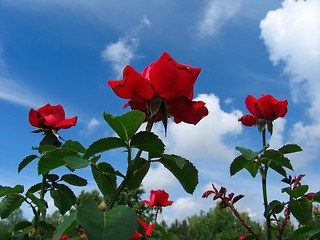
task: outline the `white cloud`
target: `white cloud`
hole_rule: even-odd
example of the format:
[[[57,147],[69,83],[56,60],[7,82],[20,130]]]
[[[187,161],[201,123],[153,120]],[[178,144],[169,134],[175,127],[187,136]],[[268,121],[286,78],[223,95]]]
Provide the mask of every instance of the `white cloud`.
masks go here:
[[[148,18],[144,16],[140,24],[136,28],[132,29],[130,36],[120,37],[116,43],[111,43],[105,46],[105,50],[102,51],[101,55],[102,59],[111,62],[112,67],[115,73],[117,78],[121,78],[122,76],[123,70],[126,65],[129,65],[131,60],[137,57],[135,53],[139,45],[139,41],[138,34],[143,27],[152,25]]]
[[[280,148],[284,143],[284,139],[283,134],[285,129],[286,119],[282,118],[278,118],[277,120],[273,122],[273,134],[269,142],[271,148],[276,149]]]
[[[168,127],[168,135],[166,139],[167,151],[172,152],[176,154],[180,154],[185,157],[193,159],[205,158],[206,159],[215,160],[225,162],[230,162],[234,156],[234,148],[229,140],[228,144],[223,140],[227,136],[234,136],[240,134],[242,130],[241,124],[237,121],[242,115],[241,111],[235,110],[230,113],[224,112],[220,107],[219,98],[213,94],[200,94],[195,100],[200,100],[205,102],[210,114],[201,120],[197,125],[194,125],[182,123],[178,124],[170,123]]]
[[[15,103],[23,106],[30,107],[38,107],[43,105],[46,104],[44,101],[39,99],[37,95],[36,95],[27,87],[22,84],[11,79],[8,79],[0,77],[0,99],[1,99]]]
[[[160,164],[158,165],[152,164],[152,166],[157,166],[155,167],[151,167],[142,182],[143,188],[146,192],[147,193],[151,191],[151,190],[155,190],[159,189],[164,190],[168,192],[177,186],[178,183],[176,179],[171,172],[164,167]]]
[[[87,136],[93,133],[100,124],[100,123],[96,118],[92,118],[87,124],[84,130],[81,131],[81,134]]]
[[[187,197],[183,198],[180,198],[175,201],[172,206],[173,213],[174,219],[181,221],[198,213],[199,212],[201,208],[201,204],[199,200],[194,198],[195,197]]]
[[[237,13],[241,6],[241,0],[226,0],[222,1],[216,0],[212,0],[206,8],[204,14],[203,13],[203,18],[199,24],[199,35],[205,37],[214,35],[221,27],[221,26]]]
[[[292,135],[295,142],[302,145],[304,149],[311,149],[315,143],[320,141],[320,122],[319,118],[320,112],[320,80],[319,82],[320,71],[320,1],[316,0],[308,0],[304,1],[300,0],[286,0],[282,3],[282,7],[273,11],[269,11],[266,17],[262,20],[260,25],[261,31],[261,37],[264,41],[270,53],[270,59],[274,65],[284,64],[284,73],[290,76],[290,83],[293,99],[297,102],[302,102],[310,104],[307,112],[313,122],[309,126],[299,122],[293,126]],[[309,158],[313,154],[308,154]]]

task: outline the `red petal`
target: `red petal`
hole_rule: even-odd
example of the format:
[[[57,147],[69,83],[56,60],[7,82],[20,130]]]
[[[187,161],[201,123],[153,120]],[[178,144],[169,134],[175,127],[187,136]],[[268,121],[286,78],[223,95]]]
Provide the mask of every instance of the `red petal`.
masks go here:
[[[41,122],[42,124],[41,118],[41,114],[34,110],[35,109],[30,109],[29,114],[29,121],[32,126],[39,128],[41,127]]]
[[[154,206],[150,204],[152,203],[148,202],[150,201],[144,200],[141,202],[149,205],[152,207]]]
[[[70,119],[66,119],[60,122],[57,127],[58,128],[57,130],[61,128],[63,129],[67,129],[71,127],[76,125],[77,119],[77,117],[74,117]]]
[[[250,126],[248,127],[255,126],[257,122],[257,119],[251,115],[247,114],[248,115],[245,115],[238,119],[238,121],[242,121],[240,122],[245,126]]]
[[[151,235],[149,235],[153,232],[154,228],[154,224],[153,224],[149,226],[147,230],[146,228],[146,234],[149,238]]]
[[[202,68],[193,68],[187,65],[183,65],[178,63],[166,52],[164,52],[157,61],[152,67],[149,72],[150,80],[154,87],[156,94],[160,97],[167,101],[172,101],[175,99],[183,96],[191,100],[192,100],[193,96],[193,86]]]
[[[108,81],[108,85],[112,88],[116,95],[122,98],[127,99],[131,99],[135,101],[142,101],[150,99],[154,96],[154,92],[148,79],[144,78],[141,74],[131,67],[132,66],[127,65],[124,70],[123,73],[123,80],[115,81]]]
[[[254,116],[257,117],[257,113],[256,106],[258,102],[257,99],[250,95],[248,95],[245,101],[245,104],[250,113]]]
[[[61,121],[65,120],[65,113],[63,107],[60,105],[52,106],[49,104],[46,105],[38,109],[37,112],[39,112],[44,118],[45,119],[43,123],[44,124],[50,128],[58,130],[57,126]]]
[[[169,109],[169,113],[174,116],[174,120],[177,124],[178,123],[182,121],[191,124],[196,124],[203,118],[209,114],[208,110],[205,106],[205,103],[201,101],[192,101],[184,97],[181,97],[172,102],[168,102]]]

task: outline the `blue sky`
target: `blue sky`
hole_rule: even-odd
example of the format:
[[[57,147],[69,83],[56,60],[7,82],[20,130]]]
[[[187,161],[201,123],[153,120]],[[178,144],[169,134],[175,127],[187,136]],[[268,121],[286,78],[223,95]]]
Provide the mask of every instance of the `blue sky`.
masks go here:
[[[38,145],[41,135],[28,133],[34,129],[28,122],[28,113],[31,107],[36,109],[48,103],[52,105],[62,104],[68,117],[78,116],[77,126],[67,130],[60,130],[60,135],[65,139],[79,140],[86,148],[93,141],[114,134],[101,117],[104,111],[118,116],[129,110],[121,108],[127,101],[117,97],[107,85],[107,80],[121,80],[123,67],[128,64],[141,72],[146,66],[155,61],[166,50],[177,62],[203,68],[195,85],[195,98],[206,102],[210,113],[197,126],[169,122],[167,138],[160,123],[153,128],[163,139],[167,146],[167,153],[180,154],[193,162],[199,170],[200,181],[194,195],[187,194],[172,176],[160,166],[154,164],[144,182],[145,191],[160,188],[166,190],[175,204],[165,209],[163,217],[170,222],[175,218],[182,219],[214,205],[211,199],[201,199],[202,193],[209,189],[212,182],[238,194],[244,194],[245,198],[238,203],[239,210],[249,212],[254,219],[261,219],[263,212],[260,179],[253,179],[246,171],[230,178],[229,165],[237,154],[233,147],[240,146],[258,150],[261,146],[261,138],[256,128],[243,127],[236,119],[248,113],[243,102],[249,93],[257,98],[264,94],[271,94],[279,100],[289,99],[287,117],[275,121],[275,133],[270,142],[275,149],[285,143],[296,143],[301,145],[305,152],[293,155],[292,162],[296,172],[291,175],[306,174],[305,180],[314,192],[319,190],[317,176],[320,133],[320,94],[318,90],[320,86],[320,4],[319,0],[294,1],[256,0],[156,1],[130,1],[74,0],[70,1],[54,0],[43,1],[37,0],[14,1],[2,0],[0,4],[0,106],[2,114],[0,129],[1,185],[23,184],[28,187],[41,180],[36,175],[36,164],[32,164],[17,175],[17,166],[24,157],[33,153],[30,147]],[[125,157],[119,150],[102,155],[105,161],[109,161],[121,170],[125,169]],[[269,188],[270,199],[283,196],[280,191],[280,177],[271,173]],[[79,175],[89,178],[88,190],[95,187],[88,169],[79,171]],[[58,173],[66,173],[67,169],[60,169]]]

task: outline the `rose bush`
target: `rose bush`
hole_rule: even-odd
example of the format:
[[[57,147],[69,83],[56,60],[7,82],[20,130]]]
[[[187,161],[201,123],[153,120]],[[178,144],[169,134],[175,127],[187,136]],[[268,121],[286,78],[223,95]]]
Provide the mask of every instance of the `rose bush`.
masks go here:
[[[208,110],[205,106],[205,103],[201,101],[192,101],[193,97],[193,86],[201,70],[200,68],[193,68],[187,65],[183,65],[178,63],[165,51],[158,60],[145,68],[142,74],[138,72],[129,65],[126,66],[123,72],[123,80],[117,81],[108,81],[108,84],[119,97],[131,100],[123,107],[131,106],[132,109],[145,112],[148,118],[155,116],[157,121],[163,120],[166,123],[168,117],[172,116],[177,124],[181,121],[192,124],[196,124],[204,117],[208,115]]]
[[[60,104],[55,106],[50,106],[52,105],[48,104],[36,110],[32,109],[29,112],[29,121],[31,125],[40,129],[52,129],[57,131],[60,129],[67,129],[71,127],[76,125],[77,120],[77,116],[70,119],[65,119],[65,113],[63,108]]]

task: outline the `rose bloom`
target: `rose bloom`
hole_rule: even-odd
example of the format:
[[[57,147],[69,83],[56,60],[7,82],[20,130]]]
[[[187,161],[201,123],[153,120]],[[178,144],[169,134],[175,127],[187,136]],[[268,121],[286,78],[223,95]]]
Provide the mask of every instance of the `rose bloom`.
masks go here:
[[[151,206],[152,207],[157,206],[162,207],[170,205],[174,202],[172,201],[168,201],[169,195],[168,193],[163,190],[155,190],[157,191],[151,190],[150,192],[149,201],[145,200],[141,202],[144,203],[145,203]]]
[[[284,117],[286,115],[288,102],[287,100],[279,101],[276,99],[271,95],[262,95],[262,97],[258,99],[257,99],[250,95],[248,95],[245,101],[245,104],[247,108],[252,115],[247,114],[238,119],[243,125],[248,126],[254,126],[256,125],[258,120],[261,119],[267,120],[267,121],[271,122],[280,117]]]
[[[162,119],[165,123],[168,117],[172,116],[177,124],[182,121],[191,124],[196,124],[204,117],[208,115],[208,110],[205,106],[205,103],[201,101],[192,101],[193,97],[193,86],[201,70],[200,68],[193,68],[187,65],[178,64],[167,52],[164,52],[157,61],[151,64],[145,68],[142,74],[138,72],[129,65],[126,66],[123,72],[123,80],[115,81],[108,81],[109,86],[112,88],[116,95],[122,98],[131,100],[123,107],[129,106],[134,110],[139,110],[146,113],[149,119],[156,115],[156,122]]]
[[[63,107],[60,105],[52,106],[48,104],[36,110],[32,109],[29,112],[29,121],[32,126],[42,129],[52,129],[57,131],[60,129],[67,129],[71,127],[76,125],[77,120],[77,116],[70,119],[65,119],[65,113]]]
[[[154,224],[152,224],[149,226],[143,221],[139,218],[136,219],[139,221],[139,222],[144,228],[146,232],[146,236],[150,237],[152,232],[153,232],[154,228]],[[144,237],[137,231],[136,231],[134,236],[129,239],[130,240],[140,239]]]

